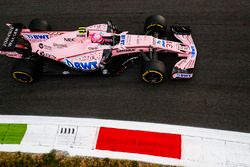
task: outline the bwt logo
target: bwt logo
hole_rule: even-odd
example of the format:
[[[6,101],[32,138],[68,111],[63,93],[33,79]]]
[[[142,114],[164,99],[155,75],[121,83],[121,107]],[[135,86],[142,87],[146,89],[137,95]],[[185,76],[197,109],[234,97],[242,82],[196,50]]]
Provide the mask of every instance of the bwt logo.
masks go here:
[[[177,73],[176,76],[180,78],[191,78],[192,76],[192,74],[182,73]]]
[[[67,59],[66,60],[66,65],[72,68],[74,68],[82,70],[93,70],[97,69],[97,61],[89,62],[72,62]]]
[[[120,39],[121,37],[120,43],[121,45],[125,45],[125,35],[121,35]]]
[[[49,35],[45,34],[31,34],[33,35],[26,34],[29,39],[49,39]]]
[[[166,45],[166,43],[163,39],[162,41],[162,47],[165,47]]]

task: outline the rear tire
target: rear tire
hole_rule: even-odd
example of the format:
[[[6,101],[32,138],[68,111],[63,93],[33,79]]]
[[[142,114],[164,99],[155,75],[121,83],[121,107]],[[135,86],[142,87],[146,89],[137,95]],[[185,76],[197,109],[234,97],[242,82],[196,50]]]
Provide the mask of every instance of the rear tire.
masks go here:
[[[51,30],[51,26],[50,25],[46,20],[40,19],[36,18],[38,19],[34,19],[30,22],[29,27],[29,29],[32,31],[49,31]]]
[[[148,83],[152,84],[156,84],[160,83],[164,80],[166,71],[166,68],[164,62],[157,60],[150,60],[152,61],[148,61],[144,62],[143,67],[142,65],[141,76],[142,80]]]
[[[11,71],[11,75],[13,79],[21,83],[30,84],[28,83],[33,83],[38,77],[40,71],[40,67],[38,63],[32,60],[26,59],[19,59],[14,63]]]
[[[163,16],[159,15],[153,15],[146,18],[144,26],[145,33],[148,35],[151,35],[157,37],[162,37],[166,35],[166,31],[167,27],[166,20]]]

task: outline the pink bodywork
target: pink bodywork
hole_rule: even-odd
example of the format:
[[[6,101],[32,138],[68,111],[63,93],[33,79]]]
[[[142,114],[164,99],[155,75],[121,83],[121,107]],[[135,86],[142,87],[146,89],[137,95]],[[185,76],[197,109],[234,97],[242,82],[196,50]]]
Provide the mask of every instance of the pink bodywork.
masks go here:
[[[174,66],[182,70],[194,68],[197,52],[191,35],[176,35],[174,36],[182,42],[177,42],[160,39],[146,35],[133,35],[126,32],[119,33],[119,34],[107,32],[107,24],[98,24],[86,27],[86,32],[82,33],[79,31],[60,31],[38,32],[32,32],[28,29],[23,29],[20,35],[31,43],[32,53],[37,53],[42,56],[61,62],[73,68],[77,68],[81,70],[94,70],[99,68],[101,63],[104,49],[112,49],[112,56],[126,55],[132,53],[145,52],[149,52],[149,48],[155,48],[157,52],[173,52],[178,54],[182,59]],[[114,36],[120,36],[120,42],[114,46],[107,44],[94,43],[91,37],[95,34],[99,34],[104,38],[110,40]],[[0,51],[0,53],[13,58],[22,58],[22,55],[15,52]],[[193,74],[187,74],[180,77],[181,73],[175,73],[171,75],[174,78],[191,78]]]

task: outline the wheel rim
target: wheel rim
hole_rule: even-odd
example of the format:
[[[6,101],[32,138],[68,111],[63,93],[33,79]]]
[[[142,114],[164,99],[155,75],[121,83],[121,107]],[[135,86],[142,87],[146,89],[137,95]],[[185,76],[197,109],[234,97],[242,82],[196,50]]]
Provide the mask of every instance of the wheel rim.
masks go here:
[[[31,83],[33,81],[33,77],[29,74],[25,72],[17,71],[12,73],[13,78],[19,82],[26,83]]]
[[[150,70],[146,71],[144,74],[143,72],[142,78],[145,82],[152,83],[153,83],[153,84],[162,82],[163,78],[164,78],[163,74],[157,71],[153,70]]]

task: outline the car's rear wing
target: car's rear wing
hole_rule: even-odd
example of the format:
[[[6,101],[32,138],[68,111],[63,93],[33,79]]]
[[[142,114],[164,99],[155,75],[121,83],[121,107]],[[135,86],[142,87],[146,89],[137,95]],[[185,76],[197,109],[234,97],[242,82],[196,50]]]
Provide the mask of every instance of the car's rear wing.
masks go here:
[[[17,40],[21,32],[24,27],[24,25],[20,23],[15,23],[13,24],[9,24],[8,27],[9,25],[9,30],[5,39],[0,49],[2,51],[14,51],[15,49],[15,45],[16,47]]]

